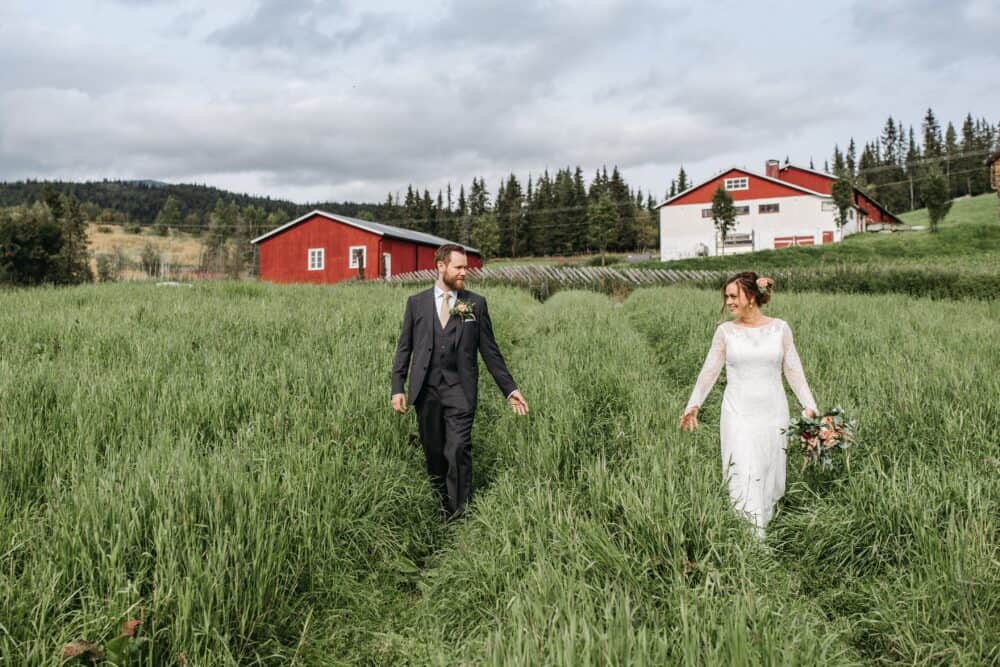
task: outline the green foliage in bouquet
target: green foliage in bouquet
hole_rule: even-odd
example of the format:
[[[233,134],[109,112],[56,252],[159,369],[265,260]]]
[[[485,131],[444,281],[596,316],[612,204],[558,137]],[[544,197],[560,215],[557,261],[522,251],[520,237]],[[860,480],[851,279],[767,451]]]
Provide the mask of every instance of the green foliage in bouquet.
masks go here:
[[[783,431],[788,438],[790,446],[797,444],[803,457],[803,471],[811,465],[826,469],[833,468],[835,452],[841,451],[846,465],[849,469],[849,448],[854,441],[855,427],[854,420],[846,416],[842,408],[838,406],[830,410],[817,414],[812,417],[802,416],[792,420],[788,428]]]

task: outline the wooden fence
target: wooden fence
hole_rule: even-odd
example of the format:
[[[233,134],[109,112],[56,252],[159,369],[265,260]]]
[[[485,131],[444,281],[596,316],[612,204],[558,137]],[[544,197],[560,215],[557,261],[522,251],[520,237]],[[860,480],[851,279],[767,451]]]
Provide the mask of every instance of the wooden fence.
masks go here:
[[[664,269],[636,269],[601,267],[561,267],[530,265],[518,266],[514,265],[491,268],[469,269],[468,276],[478,283],[501,284],[530,287],[550,286],[556,288],[606,289],[610,283],[628,287],[684,283],[707,284],[716,284],[724,280],[725,271]],[[433,282],[437,277],[437,272],[432,269],[401,274],[385,279],[386,282],[404,284]]]

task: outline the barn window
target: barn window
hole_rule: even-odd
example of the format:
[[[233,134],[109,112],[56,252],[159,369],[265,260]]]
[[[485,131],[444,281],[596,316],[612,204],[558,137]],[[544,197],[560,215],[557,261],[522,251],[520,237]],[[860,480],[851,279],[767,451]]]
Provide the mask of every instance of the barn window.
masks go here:
[[[366,246],[351,246],[349,249],[349,267],[354,269],[366,267],[367,264],[366,259]]]
[[[760,204],[758,210],[759,214],[775,213],[779,212],[779,203],[774,203],[772,204]]]
[[[704,218],[712,218],[713,216],[713,210],[710,208],[703,208],[701,211],[701,217]]]
[[[827,212],[832,212],[837,210],[836,202],[830,201],[823,201],[821,205],[821,210]]]
[[[748,215],[750,212],[750,208],[748,204],[744,206],[738,206],[734,207],[734,211],[735,215]]]
[[[744,190],[748,189],[748,177],[738,177],[736,178],[727,178],[724,182],[724,188],[727,190]]]
[[[323,270],[325,265],[325,249],[321,248],[313,248],[308,250],[308,270],[311,271]]]

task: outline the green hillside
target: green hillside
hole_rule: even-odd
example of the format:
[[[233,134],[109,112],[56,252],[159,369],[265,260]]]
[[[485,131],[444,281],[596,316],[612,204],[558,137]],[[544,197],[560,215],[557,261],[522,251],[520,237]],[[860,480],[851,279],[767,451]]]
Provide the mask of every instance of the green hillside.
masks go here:
[[[955,200],[949,214],[936,235],[926,231],[857,234],[848,237],[840,244],[810,247],[797,247],[722,257],[693,258],[666,262],[649,262],[646,266],[677,268],[738,270],[870,264],[882,267],[912,268],[932,262],[935,268],[955,268],[979,270],[993,269],[1000,261],[1000,216],[997,196],[993,193]],[[908,225],[927,226],[928,220],[926,208],[900,215]]]

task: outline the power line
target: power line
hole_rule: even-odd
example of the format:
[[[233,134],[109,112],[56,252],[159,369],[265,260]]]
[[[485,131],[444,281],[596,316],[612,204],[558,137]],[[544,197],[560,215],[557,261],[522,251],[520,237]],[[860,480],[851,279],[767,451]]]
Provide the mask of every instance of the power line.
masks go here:
[[[530,230],[576,227],[586,223],[585,218],[569,221],[541,223],[532,223],[526,220],[529,216],[536,216],[548,214],[587,212],[588,205],[576,205],[565,207],[538,209],[521,209],[519,213],[522,219],[520,223],[528,225]],[[495,216],[498,224],[510,219],[504,214],[498,215],[496,211],[489,211],[482,215],[448,216],[441,218],[392,218],[380,221],[376,224],[443,222],[453,224],[471,223],[486,215]],[[183,224],[169,225],[170,229],[194,229],[210,234],[212,230],[211,223],[204,225]],[[910,178],[898,181],[871,184],[878,188],[895,185],[911,184]],[[949,172],[949,177],[979,172],[986,167]],[[276,228],[256,227],[249,235],[266,233]],[[618,217],[620,221],[637,221],[640,217],[636,214]],[[635,202],[611,202],[618,208],[635,206]],[[134,223],[123,223],[132,224],[145,228],[153,228],[156,223]],[[926,174],[911,179],[914,184],[931,177]],[[120,224],[112,222],[96,221],[88,221],[95,225]],[[655,212],[647,211],[655,222],[656,218]],[[234,230],[237,226],[228,226],[226,230]],[[423,231],[418,229],[407,228],[413,231]],[[640,210],[647,210],[643,207],[635,207]]]

